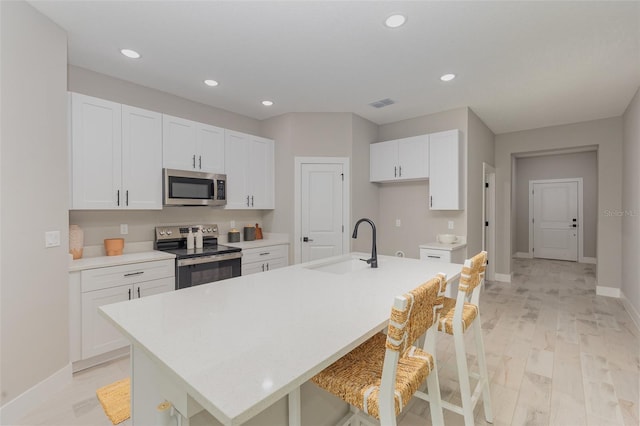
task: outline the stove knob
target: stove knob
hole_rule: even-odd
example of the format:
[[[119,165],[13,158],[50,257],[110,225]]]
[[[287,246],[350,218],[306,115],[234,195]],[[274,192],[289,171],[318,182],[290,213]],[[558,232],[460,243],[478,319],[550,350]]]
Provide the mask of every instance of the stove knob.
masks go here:
[[[212,228],[208,228],[208,232],[212,232]]]
[[[167,232],[166,230],[166,234],[170,236],[171,234],[172,236],[172,231],[168,230]]]
[[[165,231],[161,230],[160,229],[159,234],[162,235],[160,236],[165,235]]]

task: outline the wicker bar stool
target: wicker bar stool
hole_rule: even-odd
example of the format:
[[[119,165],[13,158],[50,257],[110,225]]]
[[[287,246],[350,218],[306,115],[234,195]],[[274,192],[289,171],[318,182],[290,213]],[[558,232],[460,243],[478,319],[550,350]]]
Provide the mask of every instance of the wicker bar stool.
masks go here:
[[[396,297],[392,309],[388,329],[388,335],[378,333],[311,379],[317,385],[347,402],[351,405],[350,413],[342,419],[339,424],[357,426],[361,423],[373,426],[378,418],[383,426],[396,426],[396,417],[414,395],[430,402],[432,425],[442,425],[444,421],[442,411],[439,385],[435,360],[429,352],[434,353],[436,326],[446,284],[446,275],[441,274],[404,295]],[[411,344],[426,331],[427,335],[423,351]],[[427,379],[428,394],[417,389]]]
[[[479,293],[483,283],[486,268],[487,252],[483,251],[469,259],[466,260],[463,266],[456,299],[445,297],[438,325],[438,331],[453,335],[454,341],[462,406],[455,405],[446,401],[442,401],[443,408],[453,411],[464,416],[465,426],[474,426],[474,418],[473,411],[481,394],[483,402],[486,422],[493,423],[493,417],[490,396],[489,380],[487,371],[479,308]],[[464,341],[464,335],[467,330],[472,330],[475,340],[479,374],[469,374]],[[479,380],[472,394],[469,377]]]

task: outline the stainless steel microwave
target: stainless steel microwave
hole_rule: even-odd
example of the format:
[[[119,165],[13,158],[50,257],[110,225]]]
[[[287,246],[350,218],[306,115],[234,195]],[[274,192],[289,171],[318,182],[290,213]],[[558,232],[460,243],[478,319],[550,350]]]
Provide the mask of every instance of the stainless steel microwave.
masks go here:
[[[188,171],[171,169],[163,169],[163,204],[166,206],[221,206],[226,204],[226,175],[201,172]]]

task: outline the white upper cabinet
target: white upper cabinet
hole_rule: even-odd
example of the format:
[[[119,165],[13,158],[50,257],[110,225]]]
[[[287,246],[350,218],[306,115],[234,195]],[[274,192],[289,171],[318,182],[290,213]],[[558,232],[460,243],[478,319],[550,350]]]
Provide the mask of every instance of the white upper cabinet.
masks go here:
[[[463,175],[462,170],[462,139],[458,129],[430,134],[429,136],[430,180],[429,182],[430,210],[464,210],[464,193],[462,189]]]
[[[370,145],[370,182],[403,181],[427,179],[429,176],[429,135],[421,135],[412,137],[378,143]]]
[[[192,171],[198,171],[214,173],[225,173],[225,142],[224,129],[210,125],[163,114],[162,118],[163,124],[163,166],[167,168]]]
[[[72,196],[71,209],[162,209],[161,184],[162,145],[161,114],[76,93],[71,93],[71,190]]]
[[[274,209],[274,140],[227,130],[225,134],[225,164],[227,179],[227,200],[226,209]]]

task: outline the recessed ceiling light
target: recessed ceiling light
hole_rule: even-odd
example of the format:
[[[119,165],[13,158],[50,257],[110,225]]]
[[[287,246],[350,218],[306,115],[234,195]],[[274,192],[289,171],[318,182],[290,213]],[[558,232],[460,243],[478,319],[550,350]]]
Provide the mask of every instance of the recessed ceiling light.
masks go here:
[[[263,102],[262,100],[262,105],[267,106],[272,106],[273,104],[273,102],[268,100],[264,100]]]
[[[208,80],[204,80],[204,83],[209,86],[212,87],[214,87],[218,85],[219,83],[216,81],[215,80],[207,79]]]
[[[448,82],[454,79],[455,79],[456,75],[451,73],[447,74],[445,74],[440,77],[441,81],[446,82]]]
[[[129,58],[136,59],[140,58],[141,56],[139,53],[133,50],[129,49],[121,49],[121,53],[125,56]]]
[[[402,26],[406,21],[406,17],[403,15],[399,14],[395,14],[390,16],[385,20],[385,25],[390,28],[396,28]]]

